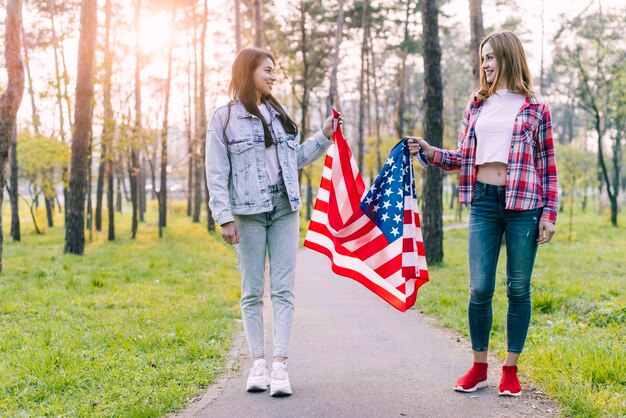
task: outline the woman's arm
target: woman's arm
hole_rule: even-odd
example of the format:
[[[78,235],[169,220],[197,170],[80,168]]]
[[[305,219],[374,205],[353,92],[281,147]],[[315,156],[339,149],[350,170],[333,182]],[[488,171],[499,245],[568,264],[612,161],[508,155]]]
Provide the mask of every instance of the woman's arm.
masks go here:
[[[234,220],[229,201],[229,183],[231,170],[229,157],[225,139],[223,138],[224,122],[220,114],[220,108],[214,113],[207,132],[205,163],[207,184],[210,194],[209,205],[215,220],[218,224],[223,225]]]
[[[429,164],[437,166],[447,171],[460,170],[462,161],[461,150],[467,135],[467,131],[469,127],[470,111],[473,100],[471,100],[468,104],[463,114],[460,128],[458,134],[458,146],[456,150],[445,150],[429,145],[424,139],[417,137],[410,137],[417,141],[418,147],[411,146],[412,142],[409,140],[409,151],[414,154],[418,152],[420,148],[423,150]]]
[[[534,163],[543,191],[543,211],[541,220],[555,224],[557,215],[558,203],[558,185],[556,161],[552,130],[551,114],[549,105],[546,101],[541,108],[542,118],[534,134],[536,138],[537,150]]]
[[[332,144],[331,138],[334,132],[334,128],[333,123],[334,119],[332,115],[324,121],[323,128],[303,143],[299,144],[300,135],[299,132],[295,139],[299,145],[296,148],[297,162],[298,169],[300,169],[311,164],[321,157]],[[343,118],[341,114],[339,114],[338,123],[343,124]]]

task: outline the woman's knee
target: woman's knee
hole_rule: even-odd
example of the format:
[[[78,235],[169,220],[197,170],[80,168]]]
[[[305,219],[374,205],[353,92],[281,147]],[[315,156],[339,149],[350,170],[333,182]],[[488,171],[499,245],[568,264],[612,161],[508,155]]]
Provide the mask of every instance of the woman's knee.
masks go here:
[[[494,287],[486,283],[482,282],[475,284],[470,284],[470,301],[476,303],[484,303],[491,302],[494,292]]]
[[[530,280],[515,280],[507,279],[507,296],[509,301],[520,302],[525,302],[530,301],[531,295]]]

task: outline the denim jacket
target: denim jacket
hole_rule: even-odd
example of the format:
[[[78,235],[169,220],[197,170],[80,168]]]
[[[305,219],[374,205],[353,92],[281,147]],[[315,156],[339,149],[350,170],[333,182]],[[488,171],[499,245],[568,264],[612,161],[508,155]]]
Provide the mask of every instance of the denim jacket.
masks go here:
[[[265,152],[264,133],[261,121],[255,116],[250,114],[237,99],[215,110],[207,132],[206,160],[206,170],[207,184],[210,194],[209,206],[216,222],[221,225],[233,221],[233,215],[250,215],[273,210],[265,167]],[[278,112],[269,106],[272,128],[276,143],[279,163],[288,198],[294,211],[300,209],[302,205],[300,197],[298,178],[298,170],[312,163],[322,156],[332,143],[331,139],[326,138],[321,130],[300,145],[300,134],[295,135],[286,133],[278,116]]]

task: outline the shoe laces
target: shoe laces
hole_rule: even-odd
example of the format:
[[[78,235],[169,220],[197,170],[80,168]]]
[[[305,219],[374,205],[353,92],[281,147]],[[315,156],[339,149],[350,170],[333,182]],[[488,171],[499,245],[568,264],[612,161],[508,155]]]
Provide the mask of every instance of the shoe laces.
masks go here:
[[[283,363],[279,363],[278,365],[274,365],[272,369],[272,378],[276,379],[277,380],[284,380],[288,379],[288,373],[287,375],[286,365]]]
[[[262,376],[266,373],[267,369],[267,366],[265,362],[261,361],[255,361],[251,370],[251,375],[254,376]]]

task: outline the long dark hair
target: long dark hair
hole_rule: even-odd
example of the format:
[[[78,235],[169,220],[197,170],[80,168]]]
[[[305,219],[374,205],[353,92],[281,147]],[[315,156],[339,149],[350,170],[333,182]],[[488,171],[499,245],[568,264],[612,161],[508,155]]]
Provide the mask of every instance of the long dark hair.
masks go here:
[[[238,99],[249,113],[259,118],[263,125],[265,144],[267,148],[273,144],[273,139],[265,119],[261,114],[256,103],[256,92],[253,75],[256,69],[261,65],[264,60],[268,58],[275,64],[275,58],[270,52],[263,49],[255,48],[247,48],[240,51],[233,62],[232,69],[232,76],[229,88],[229,95],[234,99]],[[286,133],[296,135],[298,131],[297,127],[295,123],[284,110],[276,98],[270,94],[261,96],[262,101],[272,106],[278,113]]]

